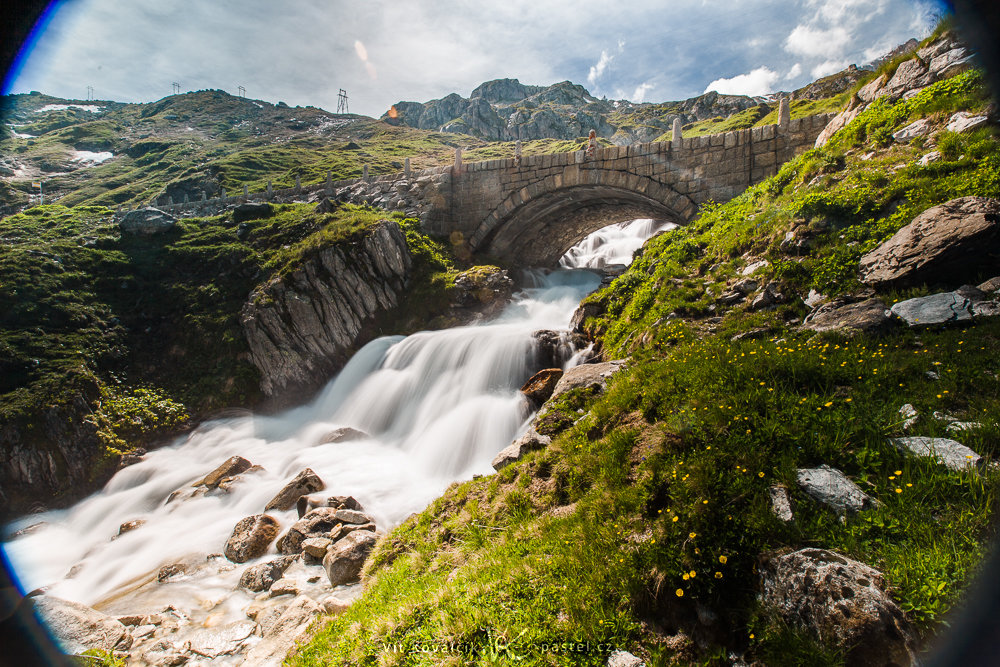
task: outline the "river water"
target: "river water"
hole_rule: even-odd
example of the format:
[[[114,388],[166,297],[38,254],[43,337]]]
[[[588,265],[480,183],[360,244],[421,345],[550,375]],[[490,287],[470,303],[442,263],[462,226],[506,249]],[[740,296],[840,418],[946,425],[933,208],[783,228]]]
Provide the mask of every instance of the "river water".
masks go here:
[[[312,468],[326,484],[324,495],[353,495],[384,531],[392,528],[412,513],[423,509],[453,482],[492,472],[491,459],[525,428],[532,412],[518,388],[535,372],[532,332],[542,329],[565,330],[580,299],[600,284],[599,274],[576,268],[532,273],[528,284],[498,318],[485,324],[378,339],[363,347],[311,403],[273,416],[247,415],[211,421],[117,473],[103,489],[68,509],[27,517],[10,528],[45,522],[2,546],[26,591],[45,586],[49,594],[87,604],[112,614],[150,613],[172,604],[203,625],[239,618],[252,597],[236,586],[243,569],[218,556],[238,521],[262,511],[270,499],[303,468]],[[633,250],[663,225],[637,221],[603,231],[566,255],[563,266],[580,267],[630,262]],[[241,456],[263,469],[242,474],[228,492],[166,502],[172,492],[189,486],[231,456]],[[348,442],[325,443],[327,434],[346,425],[369,436]],[[158,585],[155,580],[160,567],[178,563],[190,565],[188,573]],[[285,530],[298,519],[295,509],[270,512]],[[121,523],[143,520],[142,526],[118,536]],[[275,557],[274,544],[260,561]]]

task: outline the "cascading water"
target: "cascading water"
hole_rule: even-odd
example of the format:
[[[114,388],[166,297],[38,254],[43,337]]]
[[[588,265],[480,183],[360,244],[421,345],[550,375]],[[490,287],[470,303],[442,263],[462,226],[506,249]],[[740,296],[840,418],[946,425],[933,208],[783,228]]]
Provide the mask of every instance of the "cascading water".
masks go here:
[[[537,272],[500,317],[487,324],[378,339],[363,347],[312,403],[274,416],[249,415],[212,421],[117,473],[102,490],[71,508],[23,518],[10,529],[43,522],[2,546],[26,591],[45,585],[49,594],[90,605],[111,614],[146,614],[170,605],[182,609],[196,625],[208,626],[241,618],[250,597],[236,586],[243,569],[218,556],[238,521],[258,513],[296,473],[309,466],[325,483],[324,495],[353,495],[384,530],[425,507],[454,481],[492,472],[490,460],[524,428],[531,411],[518,389],[533,371],[534,330],[564,329],[580,299],[599,285],[600,275],[586,270],[560,270],[549,273]],[[240,475],[227,492],[167,501],[173,491],[186,488],[231,456],[242,456],[261,468]],[[619,263],[626,237],[633,249],[658,228],[650,224],[633,224],[604,234],[614,239],[618,254],[609,254],[602,243],[590,244],[591,250],[575,249],[569,265]],[[328,443],[328,434],[343,426],[363,432],[364,438]],[[187,571],[163,584],[156,583],[158,569],[180,563]],[[294,510],[269,512],[286,529],[298,518]],[[141,520],[141,526],[118,536],[122,523]],[[275,557],[273,543],[262,561]]]
[[[608,226],[592,234],[568,251],[561,259],[559,265],[564,268],[599,268],[612,265],[627,265],[631,263],[633,254],[648,239],[659,232],[676,228],[676,224],[664,221],[651,219],[638,219]]]

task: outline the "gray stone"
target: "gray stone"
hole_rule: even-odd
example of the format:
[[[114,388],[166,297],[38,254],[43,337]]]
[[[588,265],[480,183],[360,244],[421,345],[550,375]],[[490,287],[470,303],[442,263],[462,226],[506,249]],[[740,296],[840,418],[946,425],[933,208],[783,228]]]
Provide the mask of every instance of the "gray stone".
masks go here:
[[[920,119],[904,127],[892,134],[894,140],[901,143],[905,143],[910,141],[915,138],[927,135],[933,128],[929,119]]]
[[[919,297],[899,302],[892,306],[891,313],[904,321],[911,327],[926,326],[973,320],[972,302],[957,292],[945,292],[923,297]]]
[[[303,541],[311,537],[325,537],[342,522],[335,516],[339,510],[331,507],[319,507],[308,512],[294,524],[288,530],[279,540],[277,546],[279,553],[291,555],[301,553]]]
[[[129,649],[133,640],[124,625],[114,618],[85,605],[75,602],[47,595],[32,597],[34,609],[66,654],[78,654],[91,649],[110,651]]]
[[[903,417],[902,428],[906,431],[918,421],[919,416],[916,410],[912,405],[907,403],[902,406],[901,407],[898,412]]]
[[[551,437],[538,434],[534,427],[530,427],[526,432],[514,440],[511,445],[502,450],[497,455],[492,462],[492,467],[497,471],[519,460],[529,453],[547,447],[551,442]]]
[[[140,208],[125,214],[119,224],[119,228],[122,234],[149,236],[163,233],[172,230],[176,224],[176,218],[168,213],[155,208]]]
[[[225,556],[230,560],[237,563],[242,563],[260,556],[264,554],[268,547],[278,534],[280,526],[276,519],[266,514],[258,514],[243,519],[237,523],[224,549]]]
[[[373,519],[365,513],[359,511],[348,509],[337,509],[334,513],[334,518],[339,522],[347,524],[363,524],[372,523]]]
[[[861,301],[851,302],[845,299],[838,299],[822,305],[811,312],[804,320],[803,326],[808,329],[819,332],[828,331],[861,332],[871,333],[881,330],[890,322],[885,303],[875,297]]]
[[[356,440],[369,439],[370,435],[354,428],[345,426],[337,428],[322,437],[318,444],[332,444]]]
[[[351,509],[351,510],[364,511],[363,507],[356,499],[351,496],[331,496],[327,497],[315,496],[304,496],[299,499],[296,506],[298,515],[300,519],[306,514],[312,510],[318,508]]]
[[[288,603],[274,607],[257,617],[261,628],[262,640],[249,651],[241,663],[243,667],[271,667],[282,663],[290,652],[303,638],[313,620],[323,612],[323,607],[306,595],[299,595]]]
[[[842,516],[855,513],[873,506],[874,501],[840,471],[824,464],[817,468],[809,469],[798,469],[797,474],[797,480],[800,487],[815,500]]]
[[[794,516],[789,495],[788,490],[784,485],[774,485],[768,488],[772,507],[772,513],[780,520],[787,523],[794,521]]]
[[[288,510],[295,506],[300,497],[315,492],[323,490],[325,485],[319,476],[311,468],[305,468],[279,492],[265,507],[265,511],[280,510]]]
[[[992,294],[1000,291],[1000,276],[997,276],[985,281],[977,286],[980,291],[986,294]]]
[[[303,551],[307,554],[316,558],[323,559],[327,550],[333,543],[331,539],[320,537],[314,537],[303,540]]]
[[[355,531],[340,540],[329,549],[323,560],[323,564],[332,586],[337,586],[357,580],[365,561],[372,550],[377,540],[373,533],[366,531]]]
[[[981,457],[969,448],[953,440],[948,439],[917,436],[894,438],[890,441],[901,451],[921,457],[933,457],[941,464],[952,470],[974,469],[979,465]]]
[[[988,117],[984,115],[977,116],[966,112],[957,112],[950,118],[946,128],[948,131],[960,133],[973,130],[986,125],[988,122]]]
[[[607,667],[645,667],[645,662],[636,656],[624,650],[616,650],[609,655],[607,662]]]
[[[552,400],[573,389],[588,387],[603,390],[610,378],[621,370],[627,364],[627,359],[598,363],[580,365],[567,370],[557,384],[549,400]]]
[[[760,259],[750,263],[740,271],[740,275],[745,276],[749,276],[770,265],[767,259]]]
[[[981,272],[995,268],[1000,251],[1000,200],[983,197],[961,197],[926,210],[879,247],[863,256],[860,262],[860,277],[863,282],[877,286],[900,286],[927,283],[943,283],[958,284],[976,279]]]
[[[297,583],[294,579],[288,578],[282,578],[273,583],[269,591],[270,597],[275,597],[283,595],[297,595],[301,592]]]
[[[769,557],[760,568],[760,599],[763,606],[774,610],[791,626],[806,630],[825,643],[840,647],[845,653],[845,664],[867,667],[915,664],[916,633],[887,592],[883,575],[877,570],[840,554],[822,549],[807,548],[795,552]]]
[[[926,166],[931,163],[936,162],[940,160],[942,156],[941,151],[933,150],[922,156],[918,162],[922,166]]]

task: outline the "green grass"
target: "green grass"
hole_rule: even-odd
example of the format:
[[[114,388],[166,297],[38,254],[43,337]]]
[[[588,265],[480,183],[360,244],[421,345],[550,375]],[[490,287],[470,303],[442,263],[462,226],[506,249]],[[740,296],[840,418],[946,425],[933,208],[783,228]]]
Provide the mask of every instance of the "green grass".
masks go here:
[[[833,295],[856,290],[857,259],[929,206],[963,195],[1000,196],[996,173],[1000,144],[992,130],[937,137],[945,159],[922,168],[915,161],[929,149],[921,144],[884,144],[878,137],[922,115],[941,127],[951,112],[984,105],[981,79],[973,72],[939,84],[907,102],[873,107],[824,147],[791,161],[776,175],[725,205],[707,204],[693,223],[649,242],[627,272],[588,300],[603,305],[607,313],[585,323],[610,358],[632,358],[603,394],[575,391],[549,406],[539,426],[554,443],[489,477],[454,485],[425,511],[409,519],[380,542],[365,569],[365,594],[342,615],[329,619],[288,664],[605,664],[611,649],[626,649],[654,664],[724,664],[730,651],[769,665],[843,665],[845,652],[783,622],[757,601],[757,558],[776,549],[831,548],[882,570],[892,595],[926,641],[933,637],[970,584],[994,531],[991,520],[1000,498],[1000,472],[959,472],[901,454],[888,439],[904,434],[899,406],[910,402],[922,416],[908,435],[946,436],[945,424],[930,416],[937,410],[984,425],[953,437],[991,460],[1000,455],[1000,365],[994,353],[1000,343],[1000,321],[984,320],[969,326],[914,331],[901,326],[879,337],[815,334],[794,326],[809,310],[797,299],[814,287]],[[825,463],[843,470],[882,505],[842,522],[799,490],[795,470]],[[790,299],[774,310],[754,313],[742,305],[722,310],[715,299],[737,278],[748,257],[770,260],[756,277],[773,283]],[[769,487],[781,483],[790,490],[797,518],[787,525],[771,514]],[[811,240],[809,253],[797,255],[780,246],[789,229]],[[570,653],[541,649],[553,642],[589,642],[590,652]],[[772,332],[763,339],[733,342],[730,337],[760,326]],[[889,302],[929,291],[919,287],[881,295]],[[711,628],[698,622],[699,610],[717,617]],[[680,631],[697,641],[675,640]]]

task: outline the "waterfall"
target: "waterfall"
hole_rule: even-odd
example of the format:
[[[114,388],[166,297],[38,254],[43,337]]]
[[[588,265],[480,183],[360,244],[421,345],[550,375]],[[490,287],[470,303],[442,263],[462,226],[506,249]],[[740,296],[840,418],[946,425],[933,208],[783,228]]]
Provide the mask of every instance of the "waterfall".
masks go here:
[[[308,466],[325,482],[324,495],[353,495],[386,531],[439,496],[453,482],[492,472],[490,460],[526,427],[532,411],[518,389],[534,373],[532,332],[541,329],[565,329],[580,299],[599,285],[601,276],[588,270],[532,271],[528,284],[497,319],[484,324],[378,339],[363,347],[311,403],[274,415],[250,415],[213,420],[116,473],[103,489],[70,508],[23,518],[11,529],[44,522],[2,546],[26,591],[45,585],[49,594],[91,605],[109,613],[149,613],[172,603],[196,618],[199,609],[224,619],[240,617],[251,596],[236,585],[245,566],[235,566],[219,556],[237,521],[262,512],[270,499],[294,476]],[[639,221],[603,233],[618,249],[609,254],[606,240],[576,248],[565,264],[576,267],[619,262],[626,239],[636,247],[658,226]],[[186,488],[231,456],[242,456],[260,468],[241,474],[227,492],[167,501],[173,491]],[[160,566],[189,563],[190,573],[164,585],[153,584]],[[342,426],[358,430],[364,436],[349,441],[328,442],[328,434]],[[298,518],[294,509],[268,512],[286,529]],[[141,526],[118,536],[121,523],[142,520]],[[275,557],[273,543],[261,561]]]

